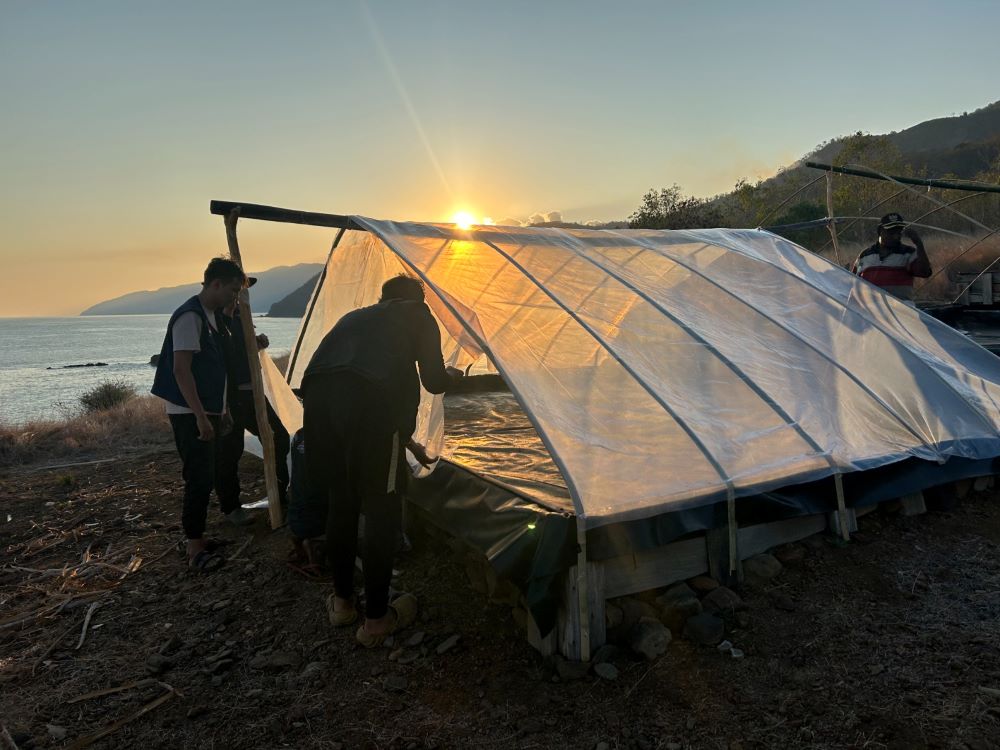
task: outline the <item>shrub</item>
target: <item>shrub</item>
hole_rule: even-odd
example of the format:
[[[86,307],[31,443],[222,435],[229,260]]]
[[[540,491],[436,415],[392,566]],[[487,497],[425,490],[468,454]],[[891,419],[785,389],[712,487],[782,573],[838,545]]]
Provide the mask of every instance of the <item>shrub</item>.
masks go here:
[[[85,412],[104,411],[124,404],[136,396],[137,392],[134,386],[122,379],[103,381],[93,388],[80,396],[79,400]]]

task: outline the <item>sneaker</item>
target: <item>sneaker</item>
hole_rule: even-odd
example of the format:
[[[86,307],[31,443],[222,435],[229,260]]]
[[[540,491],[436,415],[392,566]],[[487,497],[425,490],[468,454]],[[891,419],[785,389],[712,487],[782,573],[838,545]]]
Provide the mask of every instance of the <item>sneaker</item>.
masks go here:
[[[254,518],[246,512],[242,506],[224,515],[225,519],[231,524],[235,526],[240,526],[244,527],[253,525],[255,522]]]

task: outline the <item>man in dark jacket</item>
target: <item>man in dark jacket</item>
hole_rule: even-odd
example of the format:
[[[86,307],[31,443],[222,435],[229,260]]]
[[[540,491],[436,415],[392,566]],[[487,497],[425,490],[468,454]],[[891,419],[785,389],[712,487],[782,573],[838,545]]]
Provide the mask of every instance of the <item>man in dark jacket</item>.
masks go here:
[[[362,555],[366,596],[366,621],[357,631],[357,640],[366,646],[376,645],[415,614],[415,599],[405,594],[390,605],[388,600],[394,553],[401,522],[401,493],[407,470],[404,449],[408,447],[420,463],[431,463],[421,446],[413,442],[421,383],[430,393],[442,393],[461,372],[444,366],[438,326],[425,302],[421,281],[403,274],[384,283],[380,303],[346,314],[323,339],[305,370],[302,389],[304,396],[304,429],[311,483],[327,489],[330,506],[327,529],[335,591],[327,603],[333,625],[348,625],[357,619],[353,585],[359,512],[364,509],[365,523]]]
[[[204,271],[202,292],[183,303],[171,316],[162,347],[151,392],[166,401],[166,407],[183,467],[182,471],[185,485],[182,518],[190,566],[208,572],[222,564],[222,559],[209,550],[204,536],[210,495],[212,491],[218,438],[228,417],[225,332],[217,314],[219,310],[234,301],[247,280],[240,267],[231,260],[215,257]],[[239,525],[244,525],[247,520],[240,507],[222,507],[228,518]]]

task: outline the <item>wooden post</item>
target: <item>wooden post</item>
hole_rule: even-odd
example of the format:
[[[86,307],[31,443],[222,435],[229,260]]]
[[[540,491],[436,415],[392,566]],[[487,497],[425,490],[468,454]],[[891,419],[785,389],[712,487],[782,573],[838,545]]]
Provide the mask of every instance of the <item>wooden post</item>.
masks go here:
[[[262,374],[257,343],[252,320],[252,312],[249,300],[249,289],[245,287],[240,292],[240,319],[248,357],[252,389],[260,442],[263,450],[264,470],[270,521],[273,530],[282,525],[282,514],[275,465],[275,454],[273,436],[268,417],[267,404],[263,388]],[[225,217],[226,236],[231,259],[243,268],[241,256],[236,234],[236,226],[239,215],[239,207],[235,207]]]

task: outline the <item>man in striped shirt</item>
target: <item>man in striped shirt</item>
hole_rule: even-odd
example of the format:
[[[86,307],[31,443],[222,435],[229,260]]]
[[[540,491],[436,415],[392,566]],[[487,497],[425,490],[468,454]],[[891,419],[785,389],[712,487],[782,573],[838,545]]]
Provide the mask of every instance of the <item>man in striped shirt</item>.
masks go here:
[[[921,239],[913,228],[907,224],[899,213],[890,213],[882,218],[878,227],[878,242],[861,253],[853,265],[852,272],[900,299],[910,301],[913,296],[913,281],[914,277],[927,278],[933,273]],[[904,236],[913,242],[913,246],[901,243]]]

